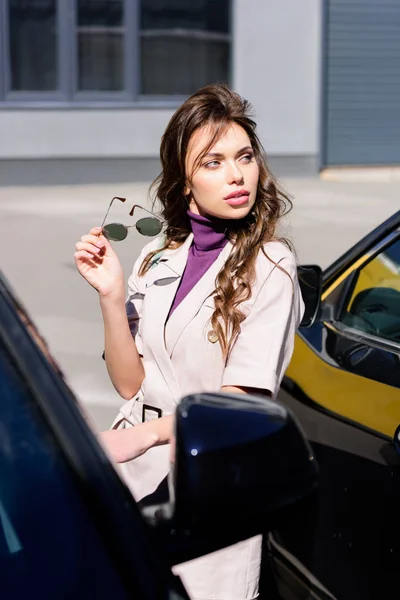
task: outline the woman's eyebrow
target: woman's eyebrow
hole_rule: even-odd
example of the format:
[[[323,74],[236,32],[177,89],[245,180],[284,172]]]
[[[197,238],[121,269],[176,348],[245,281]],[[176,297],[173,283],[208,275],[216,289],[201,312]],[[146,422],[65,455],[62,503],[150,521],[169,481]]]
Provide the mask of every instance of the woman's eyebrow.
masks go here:
[[[224,155],[222,153],[214,152],[210,152],[206,154],[205,153],[204,158],[210,158],[208,157],[217,158],[223,158]]]
[[[223,158],[224,154],[217,152],[210,152],[206,154],[205,153],[204,158],[210,158],[208,157],[217,158]],[[243,147],[236,152],[236,156],[237,156],[245,152],[252,152],[253,148],[252,147],[248,145]]]
[[[252,146],[248,145],[243,147],[235,154],[238,155],[239,155],[245,152],[252,152],[253,150]]]

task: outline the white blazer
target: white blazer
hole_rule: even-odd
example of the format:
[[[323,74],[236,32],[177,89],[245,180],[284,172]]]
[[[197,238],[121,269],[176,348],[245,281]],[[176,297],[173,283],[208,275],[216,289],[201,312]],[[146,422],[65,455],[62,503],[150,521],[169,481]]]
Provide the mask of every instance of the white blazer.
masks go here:
[[[204,391],[219,391],[222,386],[242,386],[269,390],[275,398],[293,351],[295,332],[300,322],[304,308],[299,288],[294,256],[286,246],[279,242],[268,242],[264,248],[270,260],[260,251],[256,264],[256,275],[250,299],[240,306],[246,316],[241,325],[241,330],[227,362],[223,359],[221,348],[212,331],[210,321],[214,308],[213,292],[216,277],[232,250],[232,244],[228,242],[214,263],[177,307],[167,321],[168,315],[185,268],[193,236],[191,233],[182,246],[175,250],[167,250],[156,256],[149,271],[142,277],[137,276],[144,257],[150,252],[162,246],[162,240],[158,238],[145,246],[134,267],[128,282],[127,314],[138,350],[143,358],[145,377],[140,393],[133,399],[123,405],[113,427],[128,427],[157,416],[160,410],[164,416],[173,413],[181,398],[192,393]],[[220,600],[249,600],[257,597],[261,545],[258,537],[190,562],[177,569],[192,598]],[[121,473],[137,501],[153,492],[170,470],[168,445],[151,449],[142,456],[121,466]],[[144,410],[144,404],[153,408]]]

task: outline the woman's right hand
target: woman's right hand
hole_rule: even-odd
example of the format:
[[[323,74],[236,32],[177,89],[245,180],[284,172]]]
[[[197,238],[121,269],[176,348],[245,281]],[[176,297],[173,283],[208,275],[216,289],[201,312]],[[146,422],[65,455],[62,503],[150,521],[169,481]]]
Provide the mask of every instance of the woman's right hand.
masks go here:
[[[119,260],[110,243],[104,235],[102,235],[100,226],[91,229],[87,235],[83,235],[80,240],[76,245],[76,250],[74,257],[78,271],[91,286],[96,289],[101,296],[106,296],[115,293],[124,295],[124,279],[123,270]]]

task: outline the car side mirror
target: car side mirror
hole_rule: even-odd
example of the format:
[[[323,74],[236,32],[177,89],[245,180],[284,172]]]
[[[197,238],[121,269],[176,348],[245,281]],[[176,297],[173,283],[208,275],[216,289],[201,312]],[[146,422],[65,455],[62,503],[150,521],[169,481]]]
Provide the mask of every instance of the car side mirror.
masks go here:
[[[172,564],[210,552],[268,530],[280,510],[302,499],[316,487],[318,468],[310,447],[291,412],[283,405],[266,397],[245,394],[203,393],[185,397],[176,410],[176,454],[170,477],[170,520],[153,518],[153,524],[158,526]],[[162,509],[157,516],[162,516]]]
[[[321,304],[322,282],[322,269],[317,265],[300,265],[297,270],[299,283],[305,307],[305,311],[301,322],[300,327],[311,327],[317,319],[320,309]]]

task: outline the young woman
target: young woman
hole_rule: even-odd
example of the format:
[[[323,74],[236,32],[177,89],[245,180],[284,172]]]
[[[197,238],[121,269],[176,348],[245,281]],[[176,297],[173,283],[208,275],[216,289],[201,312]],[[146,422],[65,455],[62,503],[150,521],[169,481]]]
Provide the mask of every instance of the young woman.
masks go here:
[[[249,103],[223,85],[212,85],[201,89],[190,97],[171,118],[161,142],[162,171],[155,183],[156,195],[162,206],[162,217],[165,222],[164,233],[145,247],[135,264],[128,285],[129,292],[126,307],[122,268],[112,247],[100,228],[94,228],[77,243],[75,259],[79,272],[98,291],[105,329],[105,359],[110,377],[119,394],[128,401],[122,408],[112,430],[102,433],[102,439],[112,458],[123,466],[123,474],[137,501],[155,491],[170,469],[169,442],[172,436],[174,411],[182,396],[199,391],[254,392],[275,397],[292,353],[295,331],[301,320],[303,306],[297,279],[295,259],[288,244],[277,237],[276,227],[289,202],[269,171],[253,120],[249,116]],[[260,538],[255,538],[186,564],[179,571],[193,599],[240,600],[257,598],[260,560]]]

